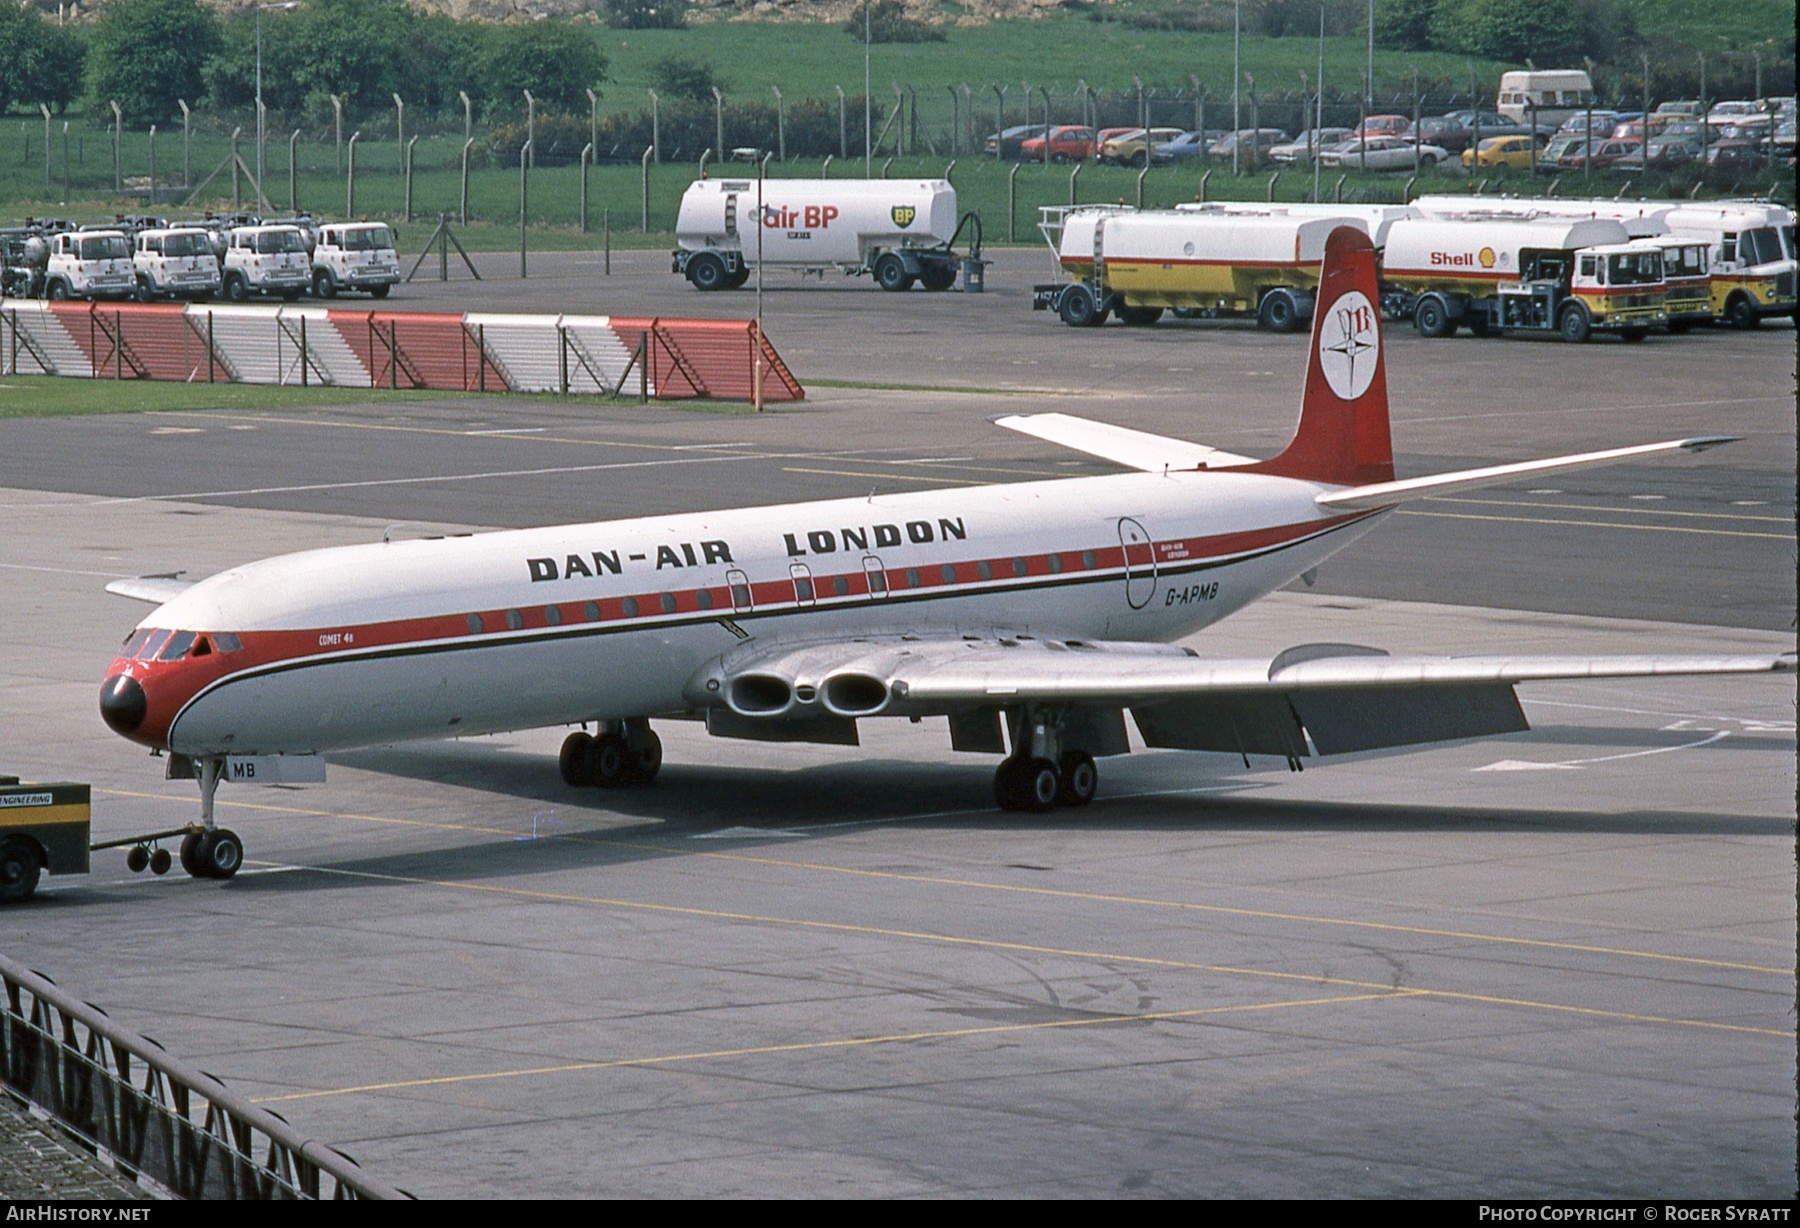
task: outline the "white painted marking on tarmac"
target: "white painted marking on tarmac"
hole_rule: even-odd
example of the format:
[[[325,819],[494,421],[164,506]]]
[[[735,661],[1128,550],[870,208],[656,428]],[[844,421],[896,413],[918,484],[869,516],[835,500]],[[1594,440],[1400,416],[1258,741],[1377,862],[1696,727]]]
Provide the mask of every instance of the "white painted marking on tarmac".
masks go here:
[[[1676,751],[1701,747],[1718,742],[1730,736],[1730,731],[1716,731],[1706,738],[1674,746],[1613,755],[1553,762],[1544,762],[1513,760],[1503,760],[1471,770],[1478,772],[1501,771],[1575,770],[1592,764],[1664,754]]]
[[[173,435],[195,433],[203,433],[205,428],[193,427],[184,427],[162,426],[153,428],[148,433],[155,435]]]
[[[1644,501],[1662,501],[1667,497],[1659,494],[1634,494],[1627,497],[1633,500]]]
[[[667,449],[673,451],[697,451],[732,448],[752,447],[753,443],[746,441],[711,444],[673,445]]]
[[[1521,702],[1527,705],[1570,708],[1590,711],[1682,719],[1707,722],[1707,728],[1713,728],[1722,723],[1736,724],[1746,731],[1795,733],[1796,723],[1790,720],[1773,720],[1765,718],[1748,718],[1717,714],[1700,714],[1642,709],[1612,705],[1591,704],[1567,701],[1555,701],[1521,696]]]
[[[740,825],[705,833],[692,834],[689,839],[742,839],[781,838],[806,838],[809,833],[776,828],[762,829]]]
[[[1766,501],[1760,500],[1740,500],[1732,502],[1732,506],[1748,507],[1767,506]]]
[[[1560,488],[1535,488],[1526,492],[1535,495],[1558,495],[1564,493]]]
[[[545,427],[528,428],[518,427],[512,428],[496,428],[481,430],[465,430],[462,434],[469,436],[492,436],[537,433],[542,433],[551,428]]]

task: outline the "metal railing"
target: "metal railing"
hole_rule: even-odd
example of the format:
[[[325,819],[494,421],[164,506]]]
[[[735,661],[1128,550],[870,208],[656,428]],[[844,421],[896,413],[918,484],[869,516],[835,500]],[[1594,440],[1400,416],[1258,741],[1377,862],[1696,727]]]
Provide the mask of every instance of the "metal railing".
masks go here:
[[[347,1155],[302,1135],[276,1114],[256,1107],[212,1077],[168,1055],[157,1043],[116,1026],[100,1008],[74,998],[42,975],[0,955],[6,1002],[0,1013],[0,1082],[8,1092],[48,1113],[68,1133],[130,1180],[142,1177],[180,1198],[267,1200],[330,1199],[403,1199],[411,1196],[372,1179]]]

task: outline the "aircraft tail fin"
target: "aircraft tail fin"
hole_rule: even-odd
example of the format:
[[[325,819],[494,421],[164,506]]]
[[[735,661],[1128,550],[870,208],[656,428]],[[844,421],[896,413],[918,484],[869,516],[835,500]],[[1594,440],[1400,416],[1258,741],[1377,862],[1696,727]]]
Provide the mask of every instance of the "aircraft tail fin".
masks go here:
[[[1301,415],[1295,435],[1282,454],[1240,470],[1356,487],[1394,480],[1379,305],[1380,299],[1374,247],[1367,234],[1342,226],[1328,236],[1315,309]]]

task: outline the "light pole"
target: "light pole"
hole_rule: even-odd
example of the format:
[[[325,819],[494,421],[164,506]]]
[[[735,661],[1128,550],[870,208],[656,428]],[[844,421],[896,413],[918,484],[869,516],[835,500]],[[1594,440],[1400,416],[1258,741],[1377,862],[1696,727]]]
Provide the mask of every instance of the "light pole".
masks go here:
[[[256,141],[257,161],[257,192],[261,195],[264,173],[264,156],[265,130],[262,79],[262,11],[269,9],[291,10],[298,7],[298,0],[281,0],[275,3],[257,3],[256,8],[256,93],[257,129]]]

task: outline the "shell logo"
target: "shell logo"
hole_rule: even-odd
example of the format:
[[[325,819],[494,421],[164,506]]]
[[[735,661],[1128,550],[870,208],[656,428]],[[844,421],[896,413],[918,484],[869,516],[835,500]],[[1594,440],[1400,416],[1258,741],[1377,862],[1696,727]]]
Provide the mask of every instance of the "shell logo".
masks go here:
[[[1484,247],[1478,254],[1478,259],[1481,265],[1485,269],[1489,269],[1493,268],[1496,262],[1496,256],[1494,250],[1490,247]]]

